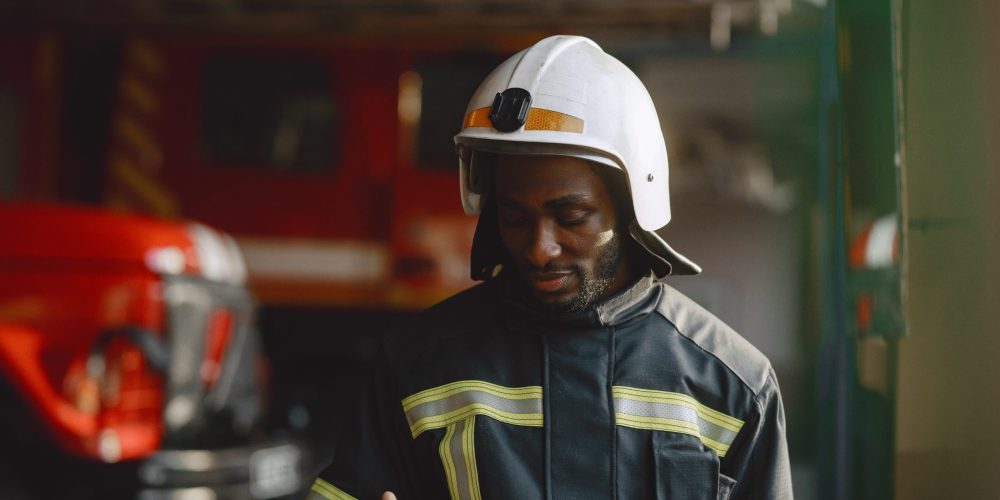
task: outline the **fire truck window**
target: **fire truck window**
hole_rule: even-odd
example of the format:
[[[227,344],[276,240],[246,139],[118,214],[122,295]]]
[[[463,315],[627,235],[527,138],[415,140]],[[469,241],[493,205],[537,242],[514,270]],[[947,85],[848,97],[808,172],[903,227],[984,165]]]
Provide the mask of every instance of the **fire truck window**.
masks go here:
[[[427,61],[416,66],[414,73],[419,76],[417,83],[420,94],[419,116],[415,121],[413,156],[418,167],[428,169],[455,169],[457,165],[454,149],[453,137],[459,130],[469,100],[479,84],[502,59],[498,55],[464,54],[448,60]]]
[[[322,60],[231,56],[218,56],[208,59],[204,72],[202,130],[202,141],[204,153],[210,162],[238,168],[306,172],[327,172],[332,169],[340,135],[340,119],[338,106],[331,98],[330,74]]]
[[[18,157],[17,146],[17,101],[13,94],[0,88],[0,199],[10,199],[16,194]]]

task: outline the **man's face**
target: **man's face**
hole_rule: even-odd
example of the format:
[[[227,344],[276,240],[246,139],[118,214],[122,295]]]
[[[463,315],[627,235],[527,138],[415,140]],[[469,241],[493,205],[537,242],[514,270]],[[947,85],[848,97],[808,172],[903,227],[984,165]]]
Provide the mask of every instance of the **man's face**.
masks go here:
[[[547,308],[564,312],[580,310],[620,289],[628,279],[623,260],[622,240],[618,234],[616,206],[604,182],[586,161],[569,157],[500,155],[497,162],[495,186],[500,236],[519,276],[533,298]]]

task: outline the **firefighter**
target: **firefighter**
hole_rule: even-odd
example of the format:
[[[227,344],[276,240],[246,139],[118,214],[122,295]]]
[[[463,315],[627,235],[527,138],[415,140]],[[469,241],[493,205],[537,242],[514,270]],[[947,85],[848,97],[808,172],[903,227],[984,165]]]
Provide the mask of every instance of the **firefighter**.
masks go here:
[[[631,71],[587,38],[554,35],[511,57],[488,76],[473,96],[456,142],[459,159],[461,197],[467,214],[480,214],[472,251],[472,275],[482,283],[441,303],[385,338],[354,420],[337,445],[332,463],[313,484],[311,498],[379,498],[391,491],[400,499],[644,498],[681,499],[792,498],[782,403],[775,375],[767,359],[734,331],[663,281],[667,275],[698,274],[701,268],[670,247],[654,232],[670,221],[667,153],[656,113],[645,87]]]

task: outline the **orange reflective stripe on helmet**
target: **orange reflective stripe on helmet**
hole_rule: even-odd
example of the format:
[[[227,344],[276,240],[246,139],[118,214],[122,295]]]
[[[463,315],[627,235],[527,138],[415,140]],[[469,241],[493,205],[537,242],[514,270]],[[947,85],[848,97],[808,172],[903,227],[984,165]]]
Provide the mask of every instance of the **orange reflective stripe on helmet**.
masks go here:
[[[531,108],[528,113],[524,127],[525,130],[538,130],[583,133],[584,120],[573,116],[555,111],[539,108]],[[494,128],[489,116],[492,107],[482,107],[467,114],[463,123],[463,128],[474,127]]]

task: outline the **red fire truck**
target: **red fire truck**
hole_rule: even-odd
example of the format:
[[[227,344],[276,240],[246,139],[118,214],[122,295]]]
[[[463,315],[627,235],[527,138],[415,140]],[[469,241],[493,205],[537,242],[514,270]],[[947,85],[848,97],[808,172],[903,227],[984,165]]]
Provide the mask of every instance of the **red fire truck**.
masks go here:
[[[401,49],[399,43],[360,38],[314,38],[153,34],[92,37],[86,35],[33,33],[0,37],[0,123],[13,130],[11,146],[0,143],[0,157],[11,160],[0,168],[0,195],[78,199],[165,218],[189,217],[232,233],[245,252],[251,288],[263,303],[306,304],[403,310],[421,308],[470,285],[467,258],[474,222],[462,214],[457,194],[457,171],[451,138],[459,126],[467,100],[488,71],[516,49],[533,42],[537,34],[455,40],[413,41]]]
[[[425,307],[469,285],[468,256],[474,222],[462,214],[456,188],[457,172],[451,139],[474,87],[507,52],[497,47],[465,51],[419,43],[405,50],[363,41],[260,40],[255,38],[162,36],[128,39],[123,43],[107,152],[105,201],[112,206],[166,216],[184,214],[234,233],[246,254],[252,287],[264,302],[406,309]]]
[[[99,210],[48,205],[0,203],[0,392],[0,498],[70,498],[162,498],[198,491],[221,498],[275,498],[293,494],[306,484],[307,451],[294,441],[265,436],[261,399],[264,383],[258,340],[253,327],[253,301],[245,286],[245,268],[237,246],[229,236],[202,225],[107,213]]]
[[[94,37],[83,33],[32,33],[0,35],[0,197],[86,201],[115,211],[147,214],[165,220],[193,218],[234,235],[247,264],[247,286],[262,303],[262,346],[272,363],[271,410],[286,425],[307,433],[320,450],[329,449],[373,340],[387,320],[431,304],[469,285],[469,251],[475,220],[463,215],[457,191],[458,176],[451,138],[459,126],[467,100],[486,73],[516,49],[529,45],[538,35],[457,40],[415,41],[406,45],[369,39],[149,34]]]

